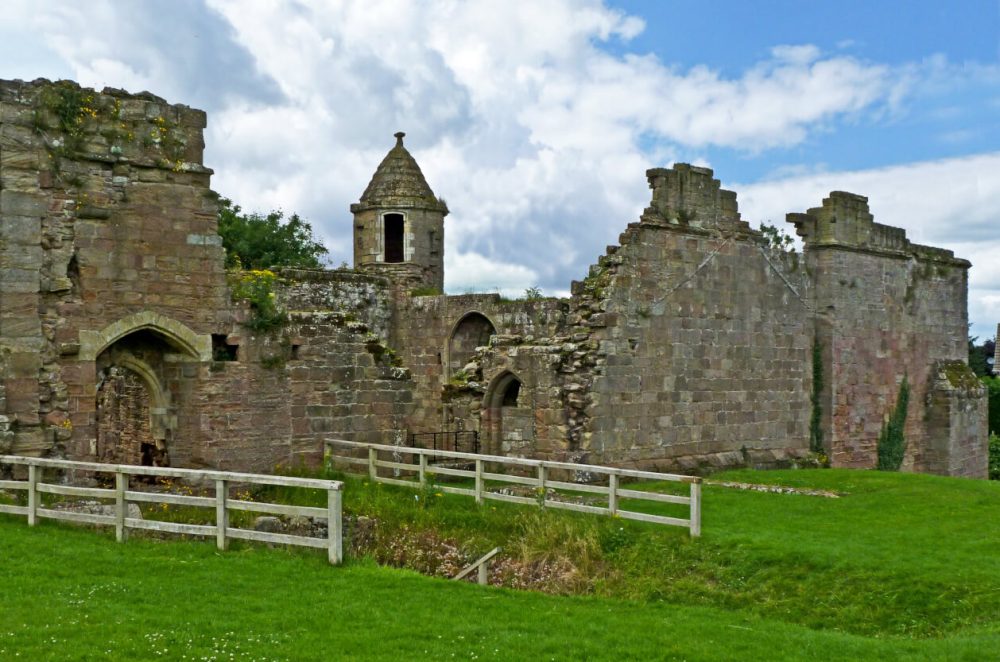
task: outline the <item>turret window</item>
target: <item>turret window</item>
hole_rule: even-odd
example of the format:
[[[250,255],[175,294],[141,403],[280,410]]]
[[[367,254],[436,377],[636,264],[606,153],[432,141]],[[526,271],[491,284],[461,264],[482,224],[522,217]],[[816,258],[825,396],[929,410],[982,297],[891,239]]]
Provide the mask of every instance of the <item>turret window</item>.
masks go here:
[[[402,214],[393,214],[385,214],[383,218],[384,232],[384,262],[389,263],[398,263],[404,261],[404,218]]]

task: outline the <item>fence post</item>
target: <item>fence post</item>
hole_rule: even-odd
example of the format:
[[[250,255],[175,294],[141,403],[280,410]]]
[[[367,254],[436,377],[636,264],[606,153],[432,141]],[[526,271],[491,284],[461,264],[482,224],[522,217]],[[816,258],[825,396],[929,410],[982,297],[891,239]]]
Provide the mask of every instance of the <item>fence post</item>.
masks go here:
[[[377,450],[374,448],[368,448],[368,460],[369,478],[373,483],[377,482],[377,468],[376,464],[377,460]]]
[[[541,463],[538,468],[538,490],[539,506],[544,508],[545,504],[546,494],[547,467]]]
[[[488,583],[488,568],[490,561],[488,560],[479,565],[478,572],[478,583],[483,586],[486,586]]]
[[[125,541],[125,518],[126,514],[125,493],[127,489],[127,477],[120,469],[115,472],[115,520],[116,538],[117,542],[122,543]]]
[[[29,526],[34,526],[37,521],[38,498],[37,485],[39,477],[39,469],[35,464],[30,464],[28,468],[28,512],[27,514]]]
[[[215,481],[216,497],[216,527],[217,547],[220,551],[227,549],[227,541],[226,530],[228,526],[228,521],[227,500],[228,494],[227,481],[223,479],[218,479]]]
[[[343,558],[342,493],[340,489],[330,488],[328,492],[328,559],[330,564],[335,565],[342,564]]]
[[[618,505],[618,497],[617,493],[618,485],[618,475],[613,473],[609,474],[609,503],[608,508],[612,516],[617,515]]]
[[[481,504],[483,500],[483,463],[481,459],[477,459],[475,466],[475,500],[477,504]]]
[[[699,537],[701,532],[701,479],[696,477],[690,485],[690,533],[691,537]]]
[[[426,455],[420,452],[419,456],[419,483],[423,488],[426,484],[426,476],[427,462]]]

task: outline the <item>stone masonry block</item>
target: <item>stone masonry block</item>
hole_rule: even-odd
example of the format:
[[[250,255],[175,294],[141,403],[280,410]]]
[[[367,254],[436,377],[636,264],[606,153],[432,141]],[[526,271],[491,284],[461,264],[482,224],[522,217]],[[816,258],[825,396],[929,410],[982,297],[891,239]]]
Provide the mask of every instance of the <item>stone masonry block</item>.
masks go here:
[[[40,195],[3,189],[0,193],[0,213],[5,217],[15,216],[36,217],[43,217],[48,212],[46,198]]]

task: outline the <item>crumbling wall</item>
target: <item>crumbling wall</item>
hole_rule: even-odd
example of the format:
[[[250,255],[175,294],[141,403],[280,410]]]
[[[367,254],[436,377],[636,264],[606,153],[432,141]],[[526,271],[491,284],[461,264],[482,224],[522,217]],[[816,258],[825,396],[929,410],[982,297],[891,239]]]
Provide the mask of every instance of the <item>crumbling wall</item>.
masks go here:
[[[938,382],[938,366],[942,361],[967,369],[967,279],[969,263],[944,250],[911,244],[901,229],[874,223],[865,197],[834,191],[821,207],[787,217],[804,241],[807,266],[813,275],[815,306],[821,316],[816,325],[827,379],[823,399],[825,442],[835,466],[872,467],[876,464],[878,435],[896,403],[904,377],[912,389],[905,432],[908,444],[904,467],[912,470],[975,476],[985,475],[986,454],[957,451],[958,447],[977,448],[986,439],[976,439],[975,426],[964,425],[941,438],[943,427],[928,420],[950,420],[951,414],[935,412],[934,407],[945,402],[932,396]],[[962,397],[971,402],[979,396],[971,392]],[[950,458],[944,448],[959,453]]]
[[[0,81],[0,452],[99,457],[98,400],[107,405],[107,427],[122,419],[110,457],[144,458],[143,447],[171,464],[269,471],[275,464],[318,461],[324,436],[402,444],[405,432],[480,430],[487,451],[564,459],[687,469],[738,464],[771,465],[803,457],[818,434],[837,466],[873,466],[878,435],[905,378],[913,389],[907,424],[906,469],[973,476],[985,475],[985,396],[965,367],[968,263],[942,250],[910,244],[902,230],[874,223],[863,197],[834,192],[818,209],[790,216],[806,246],[804,257],[775,247],[740,219],[734,193],[722,190],[710,170],[684,165],[648,171],[653,201],[564,300],[506,301],[496,295],[418,296],[440,289],[444,206],[423,182],[414,200],[398,200],[401,183],[424,181],[402,144],[377,179],[387,197],[356,204],[360,261],[370,272],[281,270],[275,293],[291,318],[268,331],[254,330],[246,303],[231,302],[216,225],[217,197],[209,188],[210,170],[201,165],[205,114],[147,94],[88,90],[71,83]],[[378,214],[403,205],[408,211],[405,263],[378,263]],[[812,393],[816,367],[823,368],[820,393]]]
[[[370,331],[383,340],[388,340],[392,323],[392,311],[389,280],[378,275],[347,269],[332,270],[279,268],[276,272],[279,278],[276,294],[284,307],[291,311],[311,312],[318,311],[343,313],[348,319],[364,323]]]
[[[693,469],[704,463],[719,466],[744,464],[773,465],[807,454],[812,335],[808,279],[795,254],[771,249],[764,239],[739,219],[734,194],[721,190],[710,169],[679,165],[673,169],[648,172],[654,200],[639,223],[631,224],[582,282],[574,283],[569,329],[577,347],[587,351],[566,378],[571,444],[592,461]]]
[[[64,447],[64,452],[88,454],[95,434],[95,391],[97,379],[92,356],[81,358],[82,331],[98,332],[109,324],[143,310],[154,309],[200,334],[208,334],[227,318],[228,296],[223,277],[221,242],[215,232],[215,195],[207,188],[211,171],[201,166],[205,113],[182,106],[169,104],[151,94],[133,95],[109,88],[100,94],[69,82],[0,82],[0,297],[0,343],[11,356],[4,377],[8,397],[6,409],[15,429],[14,452],[38,454]]]
[[[488,367],[476,360],[456,377],[456,371],[447,369],[454,349],[453,337],[459,324],[470,314],[481,315],[498,331],[494,342],[515,345],[530,345],[555,335],[565,316],[566,304],[554,299],[522,300],[506,300],[498,295],[414,296],[400,293],[396,300],[395,326],[389,342],[412,373],[416,402],[407,426],[410,432],[481,430],[482,404],[487,385],[506,366],[498,365]]]
[[[407,372],[390,363],[384,342],[392,323],[386,279],[344,272],[283,271],[276,293],[292,313],[289,324],[264,332],[250,329],[247,304],[231,302],[217,226],[217,196],[208,188],[211,171],[201,165],[205,113],[152,96],[107,89],[99,93],[68,82],[0,82],[0,416],[0,445],[16,453],[65,455],[80,459],[110,458],[144,462],[143,447],[172,464],[270,471],[276,464],[320,459],[323,435],[387,442],[402,427],[412,399]],[[98,401],[105,407],[99,422]]]

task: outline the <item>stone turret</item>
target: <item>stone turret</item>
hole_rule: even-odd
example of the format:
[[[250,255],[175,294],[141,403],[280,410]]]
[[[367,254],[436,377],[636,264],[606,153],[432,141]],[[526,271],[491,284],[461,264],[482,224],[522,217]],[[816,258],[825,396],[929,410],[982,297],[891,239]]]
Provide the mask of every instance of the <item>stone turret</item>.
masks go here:
[[[356,268],[375,270],[410,288],[430,288],[443,291],[444,218],[448,213],[447,205],[431,190],[416,161],[403,144],[404,132],[397,132],[395,145],[381,162],[359,201],[350,207],[354,218],[354,263]]]

